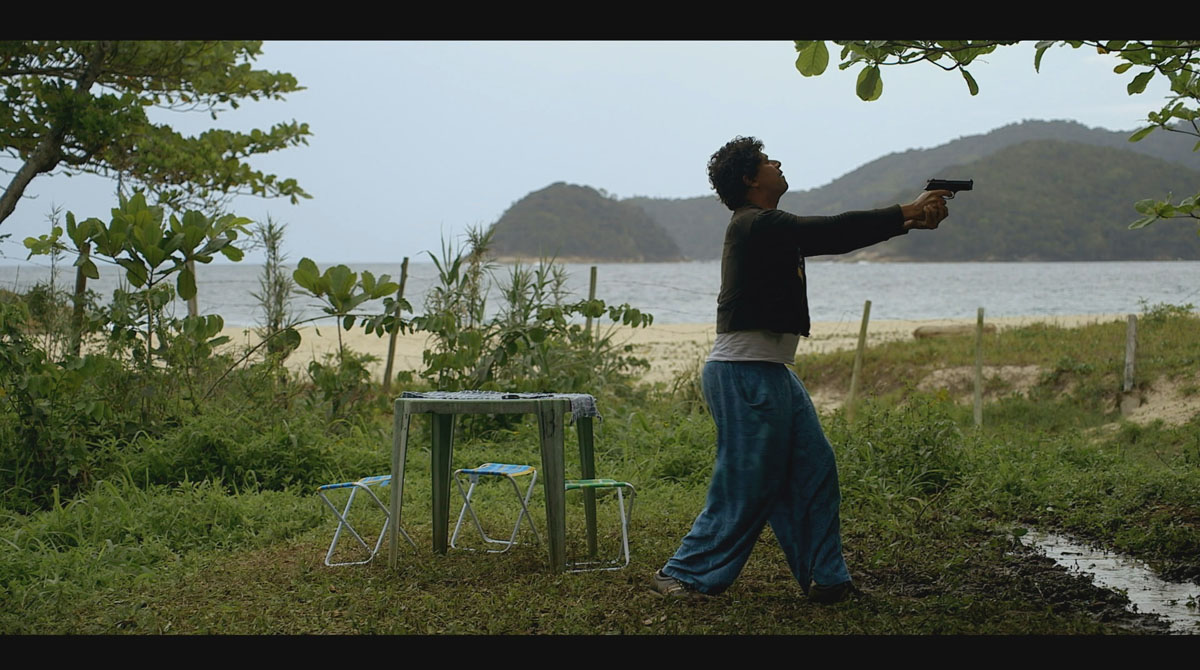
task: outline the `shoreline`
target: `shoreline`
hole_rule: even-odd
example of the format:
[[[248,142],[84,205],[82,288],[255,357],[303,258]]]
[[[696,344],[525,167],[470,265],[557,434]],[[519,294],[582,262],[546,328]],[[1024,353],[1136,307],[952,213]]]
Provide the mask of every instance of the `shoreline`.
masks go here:
[[[676,375],[692,366],[698,366],[710,349],[716,334],[713,323],[655,324],[647,328],[611,326],[614,342],[633,345],[635,355],[648,359],[652,367],[638,379],[644,383],[671,382]],[[813,322],[810,338],[801,338],[796,355],[856,348],[861,322],[861,321]],[[893,341],[912,338],[914,329],[924,326],[975,326],[976,317],[912,320],[873,320],[868,323],[867,346]],[[287,368],[302,373],[310,362],[336,351],[338,339],[335,325],[305,326],[298,328],[302,337],[301,346],[287,359]],[[985,324],[994,325],[1000,330],[1040,323],[1069,328],[1095,323],[1126,320],[1126,314],[1091,314],[1082,315],[1005,317],[985,318]],[[371,354],[380,360],[367,366],[376,380],[381,377],[385,368],[390,336],[367,335],[359,329],[341,335],[345,346],[357,352]],[[424,332],[397,336],[393,370],[419,371],[422,366],[422,355],[429,334]],[[230,337],[230,346],[254,345],[260,342],[252,327],[229,326],[220,333]]]

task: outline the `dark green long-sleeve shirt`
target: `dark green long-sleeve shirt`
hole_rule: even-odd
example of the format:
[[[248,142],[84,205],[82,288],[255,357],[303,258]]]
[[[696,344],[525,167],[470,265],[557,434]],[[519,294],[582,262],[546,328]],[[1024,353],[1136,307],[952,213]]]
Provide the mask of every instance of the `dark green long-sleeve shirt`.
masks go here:
[[[900,205],[878,210],[849,212],[829,217],[800,217],[777,209],[765,210],[753,204],[734,210],[725,238],[722,259],[722,281],[718,302],[716,331],[763,330],[808,336],[810,329],[804,262],[806,256],[847,253],[905,233]]]

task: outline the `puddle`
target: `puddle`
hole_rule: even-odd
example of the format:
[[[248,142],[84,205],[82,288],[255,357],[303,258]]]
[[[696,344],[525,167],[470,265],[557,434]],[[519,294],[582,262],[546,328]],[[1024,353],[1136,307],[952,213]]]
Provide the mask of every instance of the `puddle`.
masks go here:
[[[1188,583],[1175,583],[1163,581],[1143,563],[1125,556],[1080,544],[1060,535],[1031,530],[1020,541],[1027,546],[1037,548],[1049,558],[1071,571],[1086,575],[1097,585],[1109,589],[1124,591],[1131,603],[1129,609],[1137,612],[1159,614],[1170,626],[1170,632],[1178,634],[1200,634],[1200,585]]]

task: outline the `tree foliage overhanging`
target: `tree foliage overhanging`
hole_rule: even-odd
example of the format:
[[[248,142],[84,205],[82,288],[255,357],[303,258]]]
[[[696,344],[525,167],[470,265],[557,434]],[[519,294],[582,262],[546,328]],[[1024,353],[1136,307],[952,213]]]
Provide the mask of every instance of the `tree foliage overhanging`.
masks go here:
[[[285,95],[302,89],[291,74],[252,69],[252,61],[261,54],[261,41],[0,41],[0,146],[18,164],[0,199],[0,223],[10,215],[33,177],[58,170],[67,174],[87,173],[120,178],[125,187],[143,188],[172,209],[220,205],[226,197],[239,194],[289,198],[293,202],[310,196],[293,180],[255,170],[245,161],[253,156],[307,143],[308,125],[294,121],[276,124],[268,130],[254,129],[247,133],[215,129],[187,138],[166,124],[151,122],[146,113],[149,107],[185,112],[207,112],[212,118],[245,100],[283,99]]]
[[[1156,76],[1167,78],[1171,92],[1161,109],[1148,111],[1146,126],[1136,131],[1129,139],[1135,143],[1158,129],[1200,138],[1200,40],[1042,40],[1035,44],[1034,67],[1038,71],[1045,52],[1053,46],[1089,47],[1101,54],[1110,54],[1120,61],[1113,69],[1119,76],[1133,70],[1134,75],[1127,85],[1128,95],[1141,94]],[[979,93],[978,84],[967,68],[976,58],[1018,42],[994,40],[953,40],[931,41],[910,40],[882,41],[833,41],[841,47],[839,70],[862,64],[856,83],[857,96],[866,101],[878,100],[883,91],[881,67],[927,62],[948,71],[959,71],[972,95]],[[1146,199],[1138,201],[1135,207],[1142,216],[1130,225],[1134,228],[1141,228],[1161,218],[1191,218],[1200,222],[1200,192],[1179,201]],[[796,68],[806,77],[824,74],[831,57],[824,41],[795,41],[797,53]],[[1200,141],[1192,149],[1200,152]]]

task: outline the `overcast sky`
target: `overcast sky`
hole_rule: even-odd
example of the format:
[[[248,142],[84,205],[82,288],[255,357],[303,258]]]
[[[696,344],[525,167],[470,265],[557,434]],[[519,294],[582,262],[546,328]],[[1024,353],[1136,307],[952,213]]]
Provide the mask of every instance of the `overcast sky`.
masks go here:
[[[713,150],[738,134],[762,138],[770,155],[782,161],[793,192],[818,187],[881,156],[914,148],[927,148],[1027,119],[1069,119],[1111,130],[1134,130],[1168,91],[1160,76],[1141,96],[1127,96],[1125,87],[1132,74],[1114,75],[1117,60],[1088,49],[1052,48],[1043,59],[1040,75],[1033,70],[1033,43],[1002,49],[970,68],[982,90],[972,98],[960,76],[925,64],[885,70],[883,98],[867,104],[854,95],[856,68],[805,79],[794,69],[795,51],[791,42],[285,42],[267,42],[256,67],[291,72],[306,89],[281,102],[250,102],[213,120],[206,114],[159,113],[183,133],[195,134],[213,126],[242,130],[294,119],[311,125],[310,144],[256,159],[255,167],[297,180],[314,198],[293,206],[284,200],[238,198],[233,211],[257,220],[270,216],[289,225],[284,245],[293,263],[306,255],[319,263],[398,262],[405,256],[424,261],[423,251],[439,249],[442,236],[457,238],[469,225],[494,223],[516,200],[558,181],[587,185],[619,196],[692,197],[711,194],[704,166]],[[0,246],[0,264],[24,259],[23,238],[47,231],[47,214],[56,203],[80,217],[104,217],[115,204],[114,183],[93,176],[36,178],[13,214],[0,228],[13,236]],[[931,175],[913,174],[914,191]]]

